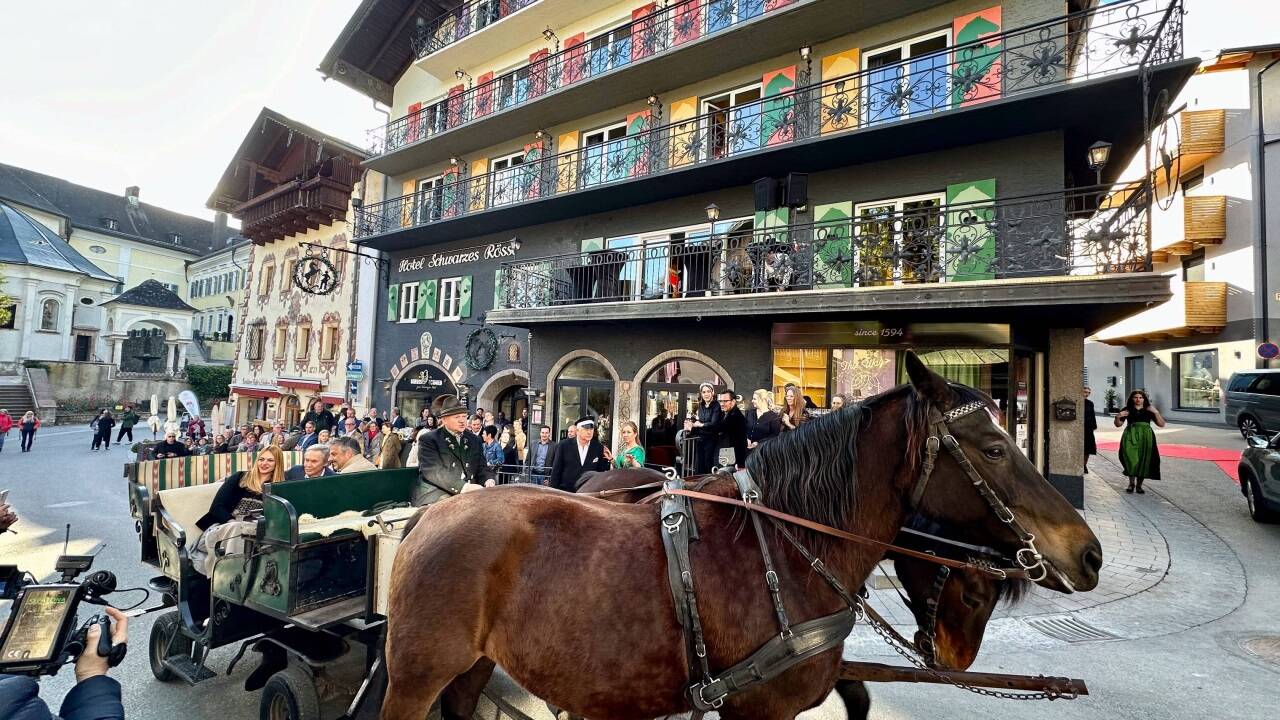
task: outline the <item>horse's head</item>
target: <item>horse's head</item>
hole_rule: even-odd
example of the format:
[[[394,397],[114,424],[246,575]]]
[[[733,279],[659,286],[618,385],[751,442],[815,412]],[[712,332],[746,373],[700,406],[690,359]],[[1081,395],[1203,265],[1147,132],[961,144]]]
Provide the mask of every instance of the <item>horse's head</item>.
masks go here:
[[[1091,590],[1097,585],[1103,555],[1098,539],[1069,502],[1047,482],[985,408],[991,400],[972,388],[951,384],[925,366],[913,353],[906,353],[906,367],[914,392],[911,424],[918,428],[923,425],[929,438],[916,443],[924,454],[936,443],[936,464],[926,484],[914,479],[908,495],[919,514],[944,526],[964,529],[967,540],[992,547],[1030,568],[1032,579],[1044,587],[1066,593]],[[1030,545],[1017,534],[1019,525],[1033,537],[1034,548],[1044,560],[1039,566]],[[951,437],[976,474],[972,475],[952,453]],[[993,495],[993,501],[983,497],[980,479]],[[1007,506],[1014,520],[1005,515],[992,504]]]

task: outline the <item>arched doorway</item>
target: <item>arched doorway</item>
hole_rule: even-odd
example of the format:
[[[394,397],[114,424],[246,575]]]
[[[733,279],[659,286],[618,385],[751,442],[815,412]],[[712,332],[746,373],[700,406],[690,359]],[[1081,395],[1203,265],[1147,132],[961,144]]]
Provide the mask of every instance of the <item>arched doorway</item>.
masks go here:
[[[401,374],[394,387],[391,401],[393,407],[399,408],[401,416],[411,423],[416,423],[424,407],[428,407],[437,396],[445,394],[459,394],[456,386],[444,369],[432,363],[426,362],[415,366],[411,365]]]
[[[645,378],[642,385],[641,422],[642,442],[646,449],[646,454],[661,464],[672,464],[675,456],[675,435],[683,425],[683,419],[696,412],[699,387],[702,383],[710,383],[718,388],[724,386],[724,380],[717,372],[700,361],[680,357],[670,359],[653,369]],[[663,463],[663,458],[669,455],[671,459]]]
[[[597,436],[606,443],[612,429],[612,411],[614,403],[614,390],[615,380],[605,366],[594,358],[578,357],[568,362],[561,370],[555,381],[556,403],[554,433],[557,438],[566,438],[566,428],[585,415],[594,415],[597,419]]]
[[[528,408],[528,401],[524,386],[512,386],[501,392],[494,401],[492,411],[496,414],[501,412],[506,419],[514,423],[519,422],[522,412]]]
[[[286,428],[290,428],[298,426],[300,422],[302,414],[299,399],[297,395],[289,394],[281,397],[278,415],[278,420],[283,423]]]

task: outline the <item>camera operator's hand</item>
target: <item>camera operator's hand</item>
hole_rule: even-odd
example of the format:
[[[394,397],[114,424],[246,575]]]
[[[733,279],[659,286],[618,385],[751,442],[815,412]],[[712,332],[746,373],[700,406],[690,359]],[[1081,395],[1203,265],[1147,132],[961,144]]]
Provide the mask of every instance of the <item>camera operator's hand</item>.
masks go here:
[[[18,517],[9,504],[0,504],[0,533],[7,531],[11,525],[15,524],[18,520]]]
[[[101,675],[106,675],[108,671],[108,658],[98,654],[97,649],[101,630],[98,624],[94,624],[88,629],[85,649],[75,663],[75,673],[77,682],[82,682],[89,678]],[[111,607],[106,607],[105,611],[112,621],[111,638],[112,645],[119,645],[127,642],[128,617],[120,611]]]

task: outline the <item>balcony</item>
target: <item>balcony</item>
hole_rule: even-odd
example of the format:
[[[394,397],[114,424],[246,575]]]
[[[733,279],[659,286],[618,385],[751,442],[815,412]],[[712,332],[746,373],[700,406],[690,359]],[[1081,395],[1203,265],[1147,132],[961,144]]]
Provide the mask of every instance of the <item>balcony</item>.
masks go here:
[[[1209,159],[1222,153],[1225,148],[1225,109],[1212,109],[1208,110],[1184,111],[1177,114],[1177,132],[1172,134],[1178,145],[1169,148],[1167,140],[1157,149],[1159,156],[1154,160],[1161,166],[1154,171],[1159,196],[1164,197],[1177,190],[1177,181],[1192,171],[1203,166]]]
[[[232,212],[242,223],[241,234],[260,245],[346,219],[351,192],[360,170],[350,163],[336,158],[324,166],[324,170],[310,178],[287,181],[235,207]]]
[[[1215,334],[1223,330],[1227,322],[1227,282],[1188,281],[1183,283],[1180,292],[1175,291],[1175,297],[1168,302],[1154,307],[1100,331],[1096,336],[1099,341],[1114,346],[1129,345],[1189,337],[1196,334]]]
[[[428,226],[433,243],[746,183],[784,168],[812,171],[899,156],[905,147],[918,153],[954,146],[957,136],[972,144],[1013,135],[1080,125],[1112,138],[1135,136],[1130,116],[1096,113],[1096,106],[1133,104],[1132,72],[1144,61],[1168,67],[1181,57],[1180,4],[1151,9],[1150,15],[1134,14],[1149,3],[1137,2],[1094,10],[1088,32],[1073,30],[1090,22],[1056,20],[910,60],[798,87],[760,100],[659,125],[648,115],[638,115],[625,136],[600,145],[541,156],[537,149],[525,155],[522,165],[464,178],[459,167],[440,186],[359,209],[354,236],[384,251],[424,244],[424,233],[404,232]],[[1153,87],[1178,84],[1173,75],[1189,71],[1180,66],[1153,74]],[[941,116],[957,118],[947,133],[926,124]],[[1079,88],[1079,96],[1054,91],[1067,85]],[[1130,43],[1136,23],[1147,29]]]
[[[1029,293],[1026,301],[1047,306],[1073,281],[1087,281],[1104,276],[1147,271],[1146,193],[1138,193],[1122,208],[1097,211],[1097,188],[980,202],[944,204],[902,213],[864,209],[858,216],[812,224],[763,229],[742,226],[670,237],[638,247],[631,237],[624,246],[503,263],[500,272],[499,306],[489,314],[489,321],[510,324],[636,317],[731,314],[735,312],[822,312],[842,308],[892,310],[901,302],[947,307],[947,298],[972,303],[979,295],[997,303],[1011,302],[1017,285]],[[1074,298],[1087,304],[1114,302],[1094,290]]]
[[[1186,196],[1179,194],[1173,198],[1166,210],[1158,214],[1153,223],[1153,248],[1152,259],[1154,263],[1168,262],[1171,258],[1189,255],[1197,249],[1212,245],[1220,245],[1226,237],[1226,216],[1227,200],[1225,196]]]
[[[896,0],[890,3],[866,3],[853,10],[846,2],[826,0],[684,0],[660,7],[602,35],[586,38],[580,35],[562,39],[564,48],[552,53],[549,48],[533,53],[528,64],[496,78],[492,72],[477,76],[473,87],[456,86],[444,97],[370,132],[370,168],[388,175],[400,174],[490,146],[496,138],[512,138],[538,127],[549,128],[648,96],[656,89],[675,88],[729,72],[758,61],[793,53],[800,47],[880,24],[938,4],[938,0]],[[536,38],[546,25],[525,24],[514,18],[508,22],[524,30],[523,42]],[[474,67],[455,62],[450,52],[448,61],[435,68],[436,77],[449,77],[456,69]],[[477,36],[493,54],[489,38],[504,22]],[[541,0],[522,12],[530,12],[554,0]]]

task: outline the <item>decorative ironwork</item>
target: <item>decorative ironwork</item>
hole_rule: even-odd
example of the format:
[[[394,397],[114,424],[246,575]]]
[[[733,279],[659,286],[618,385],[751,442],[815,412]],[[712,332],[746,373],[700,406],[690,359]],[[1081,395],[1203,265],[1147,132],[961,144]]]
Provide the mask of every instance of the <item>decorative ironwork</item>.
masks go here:
[[[326,256],[309,254],[294,264],[293,281],[294,285],[305,292],[314,295],[330,295],[337,286],[338,270]]]
[[[464,357],[468,367],[475,371],[481,371],[486,370],[491,366],[497,355],[498,341],[496,334],[490,328],[480,328],[471,332],[466,341],[464,351]]]
[[[602,302],[636,301],[849,287],[870,287],[1046,276],[1091,275],[1149,270],[1146,207],[1151,189],[1143,186],[1131,190],[1123,203],[1100,188],[964,204],[940,205],[891,213],[866,208],[847,220],[755,230],[748,225],[710,236],[668,239],[641,247],[616,248],[504,263],[500,272],[501,309],[538,308]]]
[[[1137,69],[1144,58],[1150,63],[1166,63],[1181,57],[1181,1],[1165,6],[1150,0],[1111,5],[1001,34],[929,55],[797,88],[794,92],[659,125],[643,124],[626,136],[599,145],[528,159],[521,165],[459,179],[435,187],[357,209],[354,237],[361,238],[439,222],[489,210],[663,174],[732,157],[765,152],[803,140],[862,130],[927,115],[952,111],[1061,84]],[[1132,38],[1145,38],[1147,54],[1129,52]],[[465,96],[454,96],[460,102],[466,107]]]
[[[471,0],[430,20],[423,18],[419,20],[410,38],[411,47],[417,59],[421,59],[473,34],[539,1],[537,0]]]

